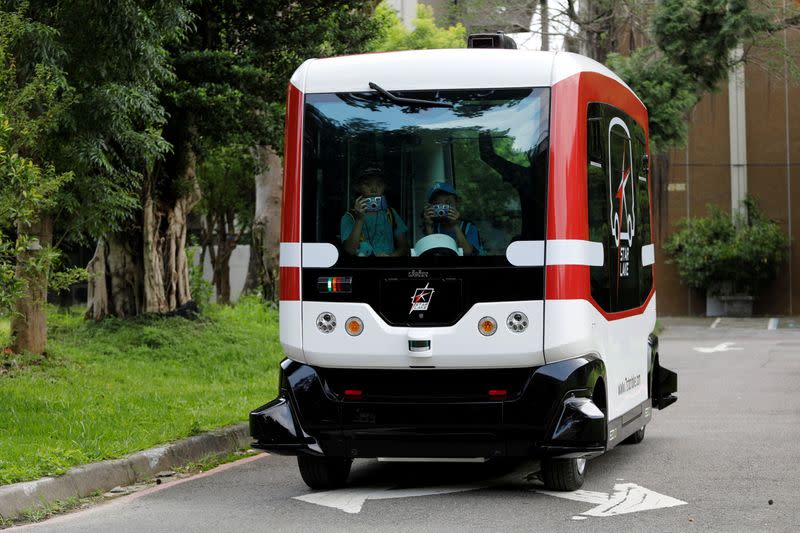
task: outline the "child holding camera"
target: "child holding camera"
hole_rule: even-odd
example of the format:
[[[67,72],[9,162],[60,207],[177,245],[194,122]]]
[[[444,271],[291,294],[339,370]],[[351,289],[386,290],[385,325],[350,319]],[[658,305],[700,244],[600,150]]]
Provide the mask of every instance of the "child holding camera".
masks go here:
[[[425,206],[423,213],[423,228],[426,235],[437,233],[445,234],[455,239],[458,245],[462,249],[465,256],[485,255],[481,245],[477,227],[471,222],[461,220],[458,205],[459,201],[457,192],[451,184],[444,182],[436,182],[428,194],[428,202]]]
[[[406,256],[409,250],[406,225],[394,209],[388,206],[384,195],[386,184],[381,171],[377,169],[367,169],[361,173],[355,181],[354,188],[358,196],[355,200],[352,209],[343,215],[341,222],[341,236],[344,250],[351,255],[366,256]]]

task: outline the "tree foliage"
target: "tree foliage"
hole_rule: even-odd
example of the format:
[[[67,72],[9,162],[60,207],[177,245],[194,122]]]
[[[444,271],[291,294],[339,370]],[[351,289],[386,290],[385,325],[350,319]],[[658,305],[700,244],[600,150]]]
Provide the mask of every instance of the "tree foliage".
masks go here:
[[[636,50],[628,56],[613,53],[608,56],[608,66],[630,85],[648,109],[651,150],[655,152],[665,152],[668,148],[684,145],[688,134],[687,114],[699,100],[700,94],[696,85],[683,67],[662,55],[652,46]]]
[[[657,0],[651,10],[649,31],[651,44],[634,50],[630,55],[609,54],[608,65],[620,75],[643,100],[650,114],[650,133],[655,151],[665,152],[672,147],[680,147],[685,144],[688,128],[687,114],[705,92],[716,90],[733,66],[746,58],[731,53],[740,45],[746,50],[758,40],[785,27],[798,24],[795,16],[782,17],[770,9],[747,0]]]
[[[392,8],[382,1],[376,8],[374,17],[379,24],[379,34],[371,44],[371,48],[376,51],[385,51],[427,49],[462,48],[466,46],[466,28],[460,23],[444,28],[436,25],[433,9],[423,4],[418,4],[413,30],[407,29]]]
[[[0,12],[0,313],[8,313],[28,289],[26,277],[18,274],[33,270],[49,274],[58,263],[59,253],[49,245],[40,251],[40,243],[28,235],[28,230],[44,210],[50,209],[55,205],[58,191],[73,179],[71,172],[59,172],[51,162],[44,158],[43,141],[54,130],[58,116],[71,103],[71,94],[65,86],[63,72],[49,60],[47,52],[37,55],[41,62],[20,69],[13,50],[31,33],[38,33],[48,45],[39,50],[45,52],[52,47],[53,29],[26,19],[23,11],[13,12]],[[79,271],[68,271],[50,278],[51,287],[59,288],[81,276]],[[27,250],[37,250],[37,254],[28,254]]]
[[[58,168],[74,172],[76,178],[59,194],[56,224],[60,239],[86,241],[122,227],[139,204],[138,190],[143,169],[150,167],[170,149],[161,132],[167,116],[159,97],[163,84],[174,77],[165,45],[180,38],[188,27],[189,15],[182,0],[153,1],[145,0],[125,0],[98,3],[91,0],[74,0],[54,4],[46,0],[3,0],[0,5],[5,12],[22,8],[32,24],[17,40],[14,49],[15,60],[22,74],[33,72],[37,63],[45,61],[57,66],[63,73],[63,83],[73,97],[55,119],[55,127],[42,140],[40,145],[44,156]]]

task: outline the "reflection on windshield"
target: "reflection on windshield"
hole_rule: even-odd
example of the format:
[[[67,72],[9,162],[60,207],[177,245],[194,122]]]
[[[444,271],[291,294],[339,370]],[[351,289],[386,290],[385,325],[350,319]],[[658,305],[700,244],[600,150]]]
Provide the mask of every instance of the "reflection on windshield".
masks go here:
[[[455,254],[469,261],[487,261],[479,258],[504,256],[507,245],[516,239],[537,240],[544,239],[544,206],[547,169],[549,89],[507,89],[478,91],[420,91],[392,92],[394,96],[451,103],[453,108],[401,105],[374,93],[315,94],[306,96],[303,202],[303,237],[306,242],[331,242],[352,257],[365,258],[399,254],[399,245],[407,240],[413,255],[418,241],[433,234],[450,237],[455,243]],[[365,171],[380,173],[381,192],[372,196],[362,181]],[[383,197],[372,205],[375,210],[366,210],[365,198]],[[439,237],[425,242],[447,242],[452,249],[452,242]]]

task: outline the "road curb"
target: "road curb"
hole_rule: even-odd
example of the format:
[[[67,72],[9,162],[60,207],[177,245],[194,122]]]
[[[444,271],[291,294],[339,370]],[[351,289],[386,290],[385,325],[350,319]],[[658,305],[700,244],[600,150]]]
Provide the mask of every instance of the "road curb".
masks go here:
[[[211,456],[229,453],[248,447],[251,441],[247,424],[238,424],[132,454],[123,458],[74,467],[61,476],[44,478],[0,487],[0,518],[13,519],[28,510],[45,507],[51,503],[77,497],[85,497],[97,491],[105,492],[117,486],[126,486],[152,478],[159,472],[172,469]]]

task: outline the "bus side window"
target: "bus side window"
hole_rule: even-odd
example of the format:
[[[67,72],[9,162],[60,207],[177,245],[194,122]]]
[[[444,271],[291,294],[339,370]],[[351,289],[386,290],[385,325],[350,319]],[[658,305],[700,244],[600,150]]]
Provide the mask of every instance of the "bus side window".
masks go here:
[[[587,171],[589,230],[590,240],[603,243],[606,256],[603,266],[594,266],[590,268],[590,280],[592,297],[601,308],[610,311],[609,265],[610,261],[610,231],[608,214],[609,190],[607,175],[608,167],[604,120],[603,119],[603,104],[591,103],[588,108],[587,133]]]
[[[588,106],[587,125],[587,163],[588,219],[590,240],[604,244],[605,260],[603,266],[590,267],[591,290],[593,299],[603,309],[609,312],[618,312],[636,308],[643,304],[652,289],[652,265],[642,265],[642,247],[651,243],[650,220],[649,175],[645,167],[646,141],[643,129],[624,112],[608,104],[592,103]]]

